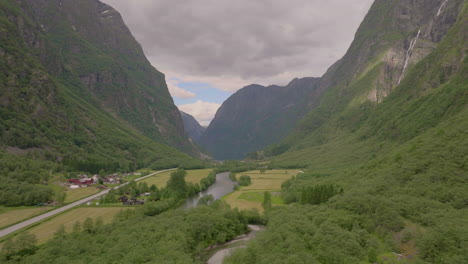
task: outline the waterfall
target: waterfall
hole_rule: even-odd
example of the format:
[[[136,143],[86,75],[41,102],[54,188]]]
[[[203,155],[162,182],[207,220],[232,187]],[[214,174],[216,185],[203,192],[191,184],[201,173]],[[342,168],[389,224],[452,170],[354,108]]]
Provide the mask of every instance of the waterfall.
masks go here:
[[[411,41],[407,51],[406,52],[405,60],[404,64],[403,69],[400,76],[397,84],[400,84],[401,81],[404,73],[407,67],[411,56],[414,48],[418,39],[419,39],[421,32],[421,30],[419,29],[416,37],[412,40]]]
[[[449,0],[444,0],[444,1],[440,7],[436,16],[439,16],[441,13],[443,9],[448,1]]]

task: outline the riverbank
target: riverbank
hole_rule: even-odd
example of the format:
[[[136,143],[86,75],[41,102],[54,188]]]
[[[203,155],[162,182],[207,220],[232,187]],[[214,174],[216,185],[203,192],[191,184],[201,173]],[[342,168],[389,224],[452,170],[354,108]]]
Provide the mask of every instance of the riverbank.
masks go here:
[[[208,253],[206,255],[210,256],[206,264],[222,264],[223,260],[227,257],[231,255],[236,249],[240,248],[245,247],[247,242],[251,240],[257,236],[259,232],[264,230],[266,226],[254,225],[248,225],[250,232],[237,237],[234,239],[225,243],[208,248],[205,251]]]

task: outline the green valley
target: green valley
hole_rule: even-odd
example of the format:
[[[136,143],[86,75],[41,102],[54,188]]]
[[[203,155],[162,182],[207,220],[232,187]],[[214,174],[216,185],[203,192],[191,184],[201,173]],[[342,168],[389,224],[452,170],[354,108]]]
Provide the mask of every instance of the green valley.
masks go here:
[[[124,263],[333,264],[455,264],[468,262],[468,5],[464,0],[397,1],[375,0],[357,31],[347,52],[319,78],[298,78],[285,85],[249,85],[235,92],[217,91],[209,84],[197,80],[215,80],[237,85],[234,71],[239,65],[222,52],[224,40],[212,36],[228,31],[237,36],[235,31],[222,22],[203,32],[193,32],[214,11],[228,17],[215,3],[200,3],[204,20],[197,20],[194,7],[186,21],[171,21],[175,13],[185,14],[183,8],[175,3],[132,2],[127,14],[140,17],[145,22],[143,6],[163,24],[151,24],[151,31],[136,31],[141,40],[143,32],[153,32],[161,46],[144,49],[151,58],[168,58],[154,53],[160,47],[175,49],[183,59],[172,64],[189,71],[184,78],[166,77],[152,66],[120,15],[114,8],[97,0],[0,0],[0,263]],[[259,61],[256,78],[276,69],[297,47],[268,46],[253,39],[247,40],[258,49],[250,59]],[[275,20],[260,30],[239,11],[239,20],[256,34],[272,32],[279,38],[286,31],[288,41],[301,37],[300,48],[315,44],[304,31],[281,24],[280,15],[262,6],[263,11]],[[202,67],[204,72],[212,67],[217,76],[195,78],[198,66],[189,57],[203,57],[203,51],[194,55],[187,52],[215,43],[216,61]],[[220,94],[231,94],[223,104],[201,101],[199,95],[214,99]],[[195,34],[196,44],[189,39],[180,46],[174,44],[174,36]],[[201,126],[211,110],[215,116],[207,128]],[[232,67],[233,75],[221,71],[221,62]],[[278,74],[289,78],[295,67]],[[271,55],[270,65],[259,59]],[[176,23],[184,23],[184,30],[177,30]],[[182,103],[190,114],[178,110]],[[128,19],[132,26],[138,29],[136,21]],[[305,56],[294,60],[316,60]]]

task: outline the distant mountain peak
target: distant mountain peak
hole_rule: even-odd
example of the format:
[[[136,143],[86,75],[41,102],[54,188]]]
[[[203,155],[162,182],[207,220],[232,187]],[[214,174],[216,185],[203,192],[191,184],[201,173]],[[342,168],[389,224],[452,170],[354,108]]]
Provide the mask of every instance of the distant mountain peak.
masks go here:
[[[191,115],[180,110],[179,110],[181,114],[184,125],[185,131],[187,134],[193,141],[198,142],[198,141],[206,129],[206,127],[200,125],[198,121]]]

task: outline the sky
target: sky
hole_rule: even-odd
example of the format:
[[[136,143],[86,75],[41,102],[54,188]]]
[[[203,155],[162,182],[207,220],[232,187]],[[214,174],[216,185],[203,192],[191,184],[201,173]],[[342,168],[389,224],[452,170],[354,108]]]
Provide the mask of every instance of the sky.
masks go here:
[[[176,105],[183,111],[193,115],[202,125],[207,126],[224,100],[237,90],[252,83],[264,85],[285,85],[297,77],[320,77],[330,66],[344,55],[351,42],[358,27],[374,0],[290,0],[286,1],[274,0],[179,0],[102,0],[120,12],[125,22],[137,40],[142,46],[146,56],[154,67],[165,74],[168,87]]]

